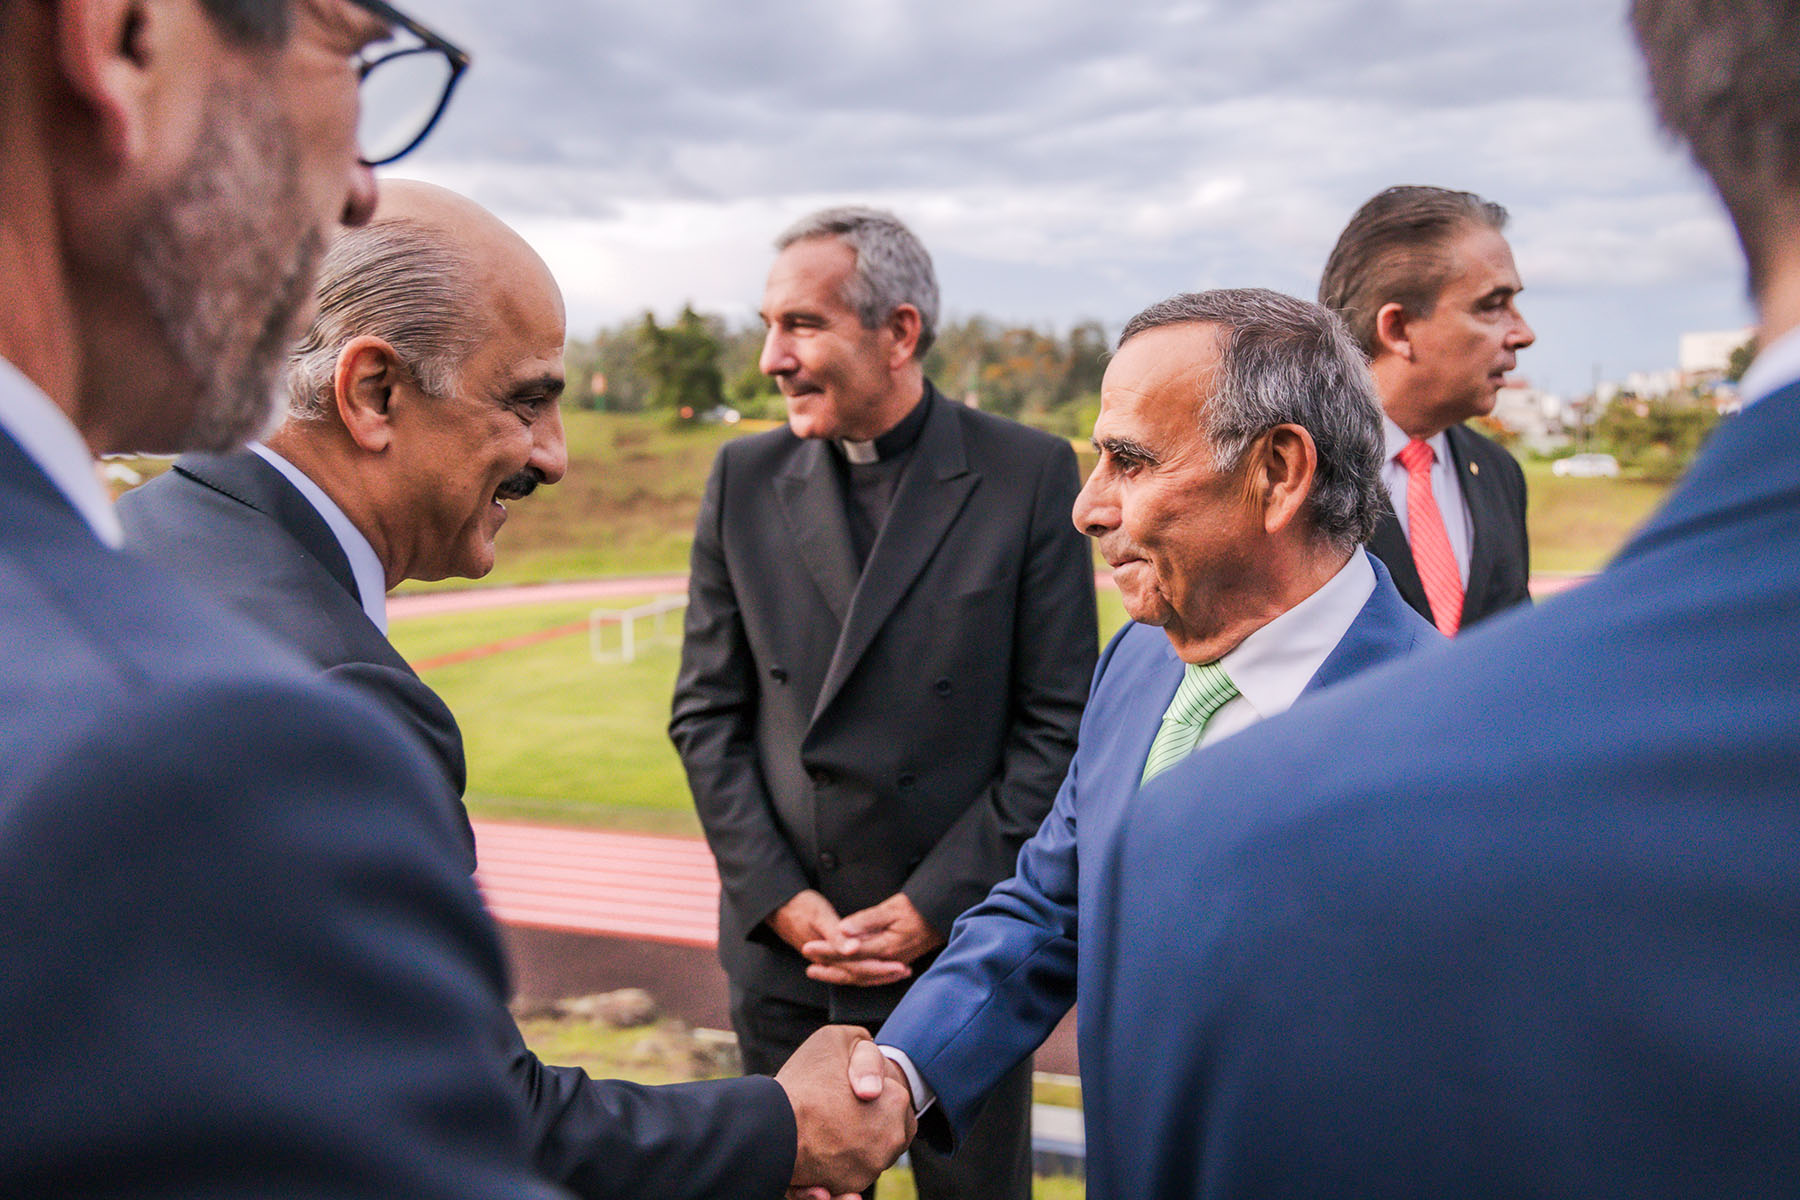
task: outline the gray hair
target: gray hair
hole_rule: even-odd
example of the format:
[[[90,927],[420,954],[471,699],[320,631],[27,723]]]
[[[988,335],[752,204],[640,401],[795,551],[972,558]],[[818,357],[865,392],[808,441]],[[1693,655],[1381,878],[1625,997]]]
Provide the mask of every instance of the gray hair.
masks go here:
[[[340,232],[326,254],[319,273],[317,314],[288,361],[288,408],[292,418],[316,421],[334,410],[334,380],[337,361],[344,346],[358,336],[377,336],[391,345],[424,393],[436,397],[454,393],[461,364],[479,341],[469,261],[434,232],[406,219],[389,219]]]
[[[1385,504],[1379,475],[1386,448],[1380,409],[1368,365],[1341,320],[1325,307],[1265,289],[1221,289],[1177,295],[1145,309],[1129,321],[1120,336],[1119,347],[1146,330],[1177,324],[1206,324],[1218,329],[1220,359],[1214,392],[1200,404],[1202,426],[1219,471],[1235,470],[1252,441],[1280,424],[1294,424],[1309,432],[1317,450],[1318,465],[1308,502],[1313,532],[1328,543],[1347,550],[1368,541]]]
[[[1376,317],[1382,306],[1396,301],[1410,317],[1429,318],[1455,266],[1448,251],[1451,242],[1469,229],[1486,228],[1501,233],[1509,217],[1504,207],[1470,192],[1427,186],[1397,186],[1386,189],[1364,203],[1345,227],[1329,256],[1321,278],[1318,300],[1343,319],[1365,354],[1372,358],[1377,354]]]
[[[1753,289],[1760,290],[1771,267],[1770,258],[1791,235],[1791,224],[1800,218],[1800,53],[1800,9],[1790,0],[1634,0],[1630,17],[1646,62],[1654,104],[1665,128],[1687,144],[1695,160],[1709,175],[1735,224],[1748,261]]]
[[[801,240],[826,237],[840,238],[853,252],[857,263],[842,299],[857,313],[864,328],[877,329],[901,304],[910,304],[920,312],[921,328],[914,358],[922,360],[934,342],[939,311],[939,292],[931,257],[919,240],[893,213],[867,207],[843,206],[820,210],[794,223],[775,240],[778,252]]]

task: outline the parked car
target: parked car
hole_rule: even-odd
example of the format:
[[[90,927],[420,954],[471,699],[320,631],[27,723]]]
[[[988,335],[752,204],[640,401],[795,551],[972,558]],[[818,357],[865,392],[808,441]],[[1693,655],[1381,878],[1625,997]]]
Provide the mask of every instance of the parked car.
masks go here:
[[[1552,472],[1554,476],[1582,478],[1617,477],[1620,471],[1619,464],[1613,455],[1602,453],[1582,453],[1552,462]]]

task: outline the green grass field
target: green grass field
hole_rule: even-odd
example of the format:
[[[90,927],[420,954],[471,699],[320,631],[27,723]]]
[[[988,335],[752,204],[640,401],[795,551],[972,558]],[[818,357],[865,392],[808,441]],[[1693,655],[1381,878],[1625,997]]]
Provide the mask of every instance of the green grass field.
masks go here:
[[[1535,461],[1524,463],[1528,492],[1527,520],[1534,572],[1591,572],[1600,569],[1625,540],[1661,502],[1671,485],[1628,478],[1611,479],[1555,478],[1548,462]]]
[[[585,630],[498,654],[425,670],[422,678],[444,698],[462,726],[469,769],[468,805],[477,816],[697,835],[699,830],[680,765],[665,732],[678,661],[678,613],[663,617],[666,637],[642,646],[635,662],[594,661]],[[418,663],[451,652],[585,621],[595,606],[583,603],[532,606],[395,621],[392,640],[409,660]],[[1116,591],[1101,592],[1101,624],[1108,635],[1125,621]],[[618,609],[636,601],[619,598],[607,604]],[[649,636],[649,625],[640,623],[639,638]]]
[[[423,676],[446,700],[463,726],[470,767],[469,803],[477,815],[677,833],[698,833],[681,769],[665,733],[679,650],[672,638],[651,646],[632,664],[593,661],[584,632],[474,660],[430,669]],[[514,507],[500,539],[499,567],[486,583],[683,571],[704,478],[716,449],[729,435],[720,427],[673,430],[657,419],[573,411],[566,417],[572,464],[567,480]],[[1527,463],[1534,571],[1595,571],[1658,503],[1667,487],[1633,480],[1556,479],[1545,462]],[[412,662],[586,619],[593,606],[562,604],[395,621],[392,637]],[[1099,635],[1104,641],[1125,619],[1116,591],[1101,590]]]

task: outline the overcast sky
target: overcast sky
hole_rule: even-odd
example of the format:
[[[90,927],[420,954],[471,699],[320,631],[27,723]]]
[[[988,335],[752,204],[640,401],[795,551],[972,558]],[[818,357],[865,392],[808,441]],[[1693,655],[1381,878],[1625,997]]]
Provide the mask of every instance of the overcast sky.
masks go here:
[[[1585,391],[1597,363],[1608,378],[1674,364],[1678,334],[1749,324],[1736,243],[1701,177],[1653,128],[1619,0],[754,0],[415,0],[408,10],[469,48],[476,62],[433,138],[390,173],[434,180],[470,194],[519,228],[548,260],[566,292],[573,336],[652,307],[666,316],[683,304],[751,320],[780,227],[817,206],[853,201],[893,208],[921,235],[936,260],[947,312],[1057,327],[1094,317],[1114,332],[1136,310],[1177,290],[1260,284],[1311,298],[1324,257],[1355,207],[1390,183],[1428,183],[1473,190],[1505,204],[1537,345],[1520,356],[1520,373],[1552,391]]]

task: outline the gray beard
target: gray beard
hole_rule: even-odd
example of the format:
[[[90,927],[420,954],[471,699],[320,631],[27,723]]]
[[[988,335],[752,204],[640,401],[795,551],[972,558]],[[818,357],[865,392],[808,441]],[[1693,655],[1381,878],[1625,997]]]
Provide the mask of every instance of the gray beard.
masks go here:
[[[268,431],[279,417],[276,381],[298,333],[297,320],[309,300],[325,244],[300,197],[298,151],[277,105],[261,90],[217,87],[209,98],[204,133],[183,175],[152,210],[134,238],[132,265],[167,347],[195,390],[193,415],[178,444],[182,449],[224,452]]]

